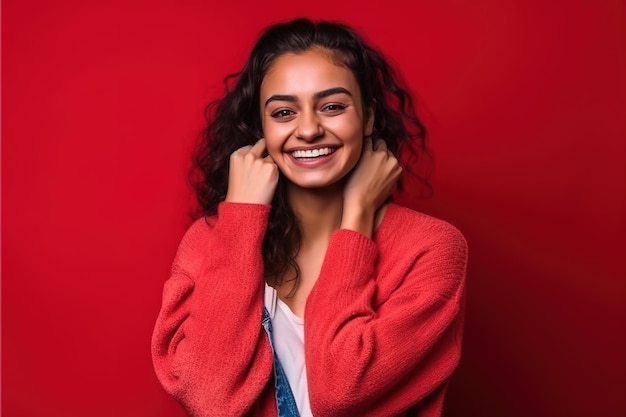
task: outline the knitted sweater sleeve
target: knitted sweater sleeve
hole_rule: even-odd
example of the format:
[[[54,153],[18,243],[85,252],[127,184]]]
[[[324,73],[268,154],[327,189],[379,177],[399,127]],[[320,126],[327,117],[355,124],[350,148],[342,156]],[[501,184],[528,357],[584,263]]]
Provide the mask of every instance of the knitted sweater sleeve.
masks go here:
[[[173,265],[171,276],[164,286],[162,305],[152,337],[152,357],[157,376],[164,388],[185,407],[191,416],[241,416],[250,411],[269,381],[272,368],[272,352],[261,325],[264,280],[261,246],[267,223],[270,206],[246,204],[222,203],[218,208],[218,218],[201,219],[192,225],[182,240]]]
[[[439,393],[437,401],[441,401],[447,380],[460,359],[462,323],[462,304],[467,255],[466,241],[457,229],[444,222],[437,222],[417,243],[407,239],[394,249],[404,253],[401,264],[394,266],[392,271],[377,271],[377,260],[380,248],[370,239],[354,231],[337,230],[331,238],[318,280],[308,298],[305,313],[305,343],[310,400],[314,416],[384,416],[399,415],[410,407],[423,405],[432,411],[433,393]],[[404,271],[398,286],[384,302],[375,306],[377,280],[399,270]]]

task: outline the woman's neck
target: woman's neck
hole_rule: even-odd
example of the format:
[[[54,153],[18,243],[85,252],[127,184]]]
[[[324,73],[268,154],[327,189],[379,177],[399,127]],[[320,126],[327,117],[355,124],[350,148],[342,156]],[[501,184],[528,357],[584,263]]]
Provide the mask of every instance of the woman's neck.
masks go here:
[[[330,187],[326,187],[322,189],[304,189],[291,184],[288,189],[289,202],[292,208],[299,218],[302,235],[303,244],[321,239],[327,240],[333,232],[339,228],[342,219],[343,203],[343,183],[338,183]]]

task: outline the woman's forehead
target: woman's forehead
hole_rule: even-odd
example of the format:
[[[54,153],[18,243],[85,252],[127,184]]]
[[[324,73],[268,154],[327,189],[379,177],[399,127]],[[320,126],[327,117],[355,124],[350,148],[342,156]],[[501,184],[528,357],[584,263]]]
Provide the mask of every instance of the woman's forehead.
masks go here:
[[[316,92],[336,87],[343,87],[355,95],[359,94],[359,89],[357,81],[352,71],[345,66],[338,63],[332,52],[320,49],[314,49],[299,53],[288,53],[279,57],[272,63],[265,76],[261,85],[261,97],[275,94],[312,95]]]

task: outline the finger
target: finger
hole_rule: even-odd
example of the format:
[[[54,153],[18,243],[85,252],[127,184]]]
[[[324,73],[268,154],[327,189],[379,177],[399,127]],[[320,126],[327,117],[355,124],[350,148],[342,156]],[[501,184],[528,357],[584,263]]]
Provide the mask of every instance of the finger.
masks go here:
[[[243,155],[247,154],[252,147],[252,145],[247,145],[245,146],[244,146],[235,150],[232,154],[232,155],[239,154],[243,154]]]
[[[262,156],[266,149],[266,143],[264,138],[260,138],[256,143],[250,150],[250,154],[260,158]]]
[[[264,159],[263,157],[264,161],[271,163],[274,163],[273,158],[268,154]]]

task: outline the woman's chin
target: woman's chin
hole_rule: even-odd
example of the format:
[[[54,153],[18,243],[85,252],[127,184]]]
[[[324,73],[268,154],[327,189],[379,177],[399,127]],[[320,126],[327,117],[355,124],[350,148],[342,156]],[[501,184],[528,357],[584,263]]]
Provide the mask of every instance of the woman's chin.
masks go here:
[[[340,177],[328,178],[294,178],[292,179],[288,177],[287,178],[290,184],[300,189],[307,190],[315,191],[324,190],[329,190],[343,187],[344,180],[345,176]]]

